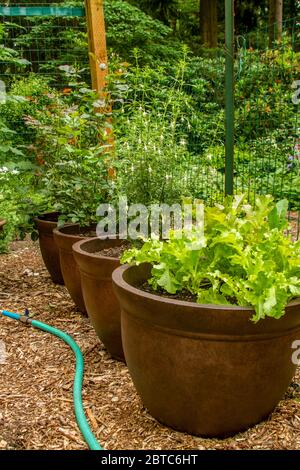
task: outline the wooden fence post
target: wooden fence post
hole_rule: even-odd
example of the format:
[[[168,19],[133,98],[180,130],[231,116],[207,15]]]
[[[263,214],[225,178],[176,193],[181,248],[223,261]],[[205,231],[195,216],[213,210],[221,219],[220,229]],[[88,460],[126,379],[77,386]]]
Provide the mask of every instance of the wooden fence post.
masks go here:
[[[89,55],[92,83],[92,89],[97,91],[99,96],[104,102],[104,108],[99,107],[95,108],[95,112],[111,112],[111,107],[110,103],[105,103],[108,97],[105,90],[106,82],[106,77],[108,70],[108,61],[106,39],[106,33],[103,0],[85,0],[88,33],[89,51]],[[110,154],[114,155],[114,139],[113,130],[111,126],[111,119],[110,116],[107,120],[106,134],[107,142],[110,146]],[[116,175],[114,167],[109,164],[108,171],[109,178],[114,179]]]
[[[105,87],[105,82],[108,66],[105,25],[104,14],[103,0],[85,0],[88,32],[89,50],[89,55],[92,83],[92,88],[98,92],[101,97],[103,90]]]

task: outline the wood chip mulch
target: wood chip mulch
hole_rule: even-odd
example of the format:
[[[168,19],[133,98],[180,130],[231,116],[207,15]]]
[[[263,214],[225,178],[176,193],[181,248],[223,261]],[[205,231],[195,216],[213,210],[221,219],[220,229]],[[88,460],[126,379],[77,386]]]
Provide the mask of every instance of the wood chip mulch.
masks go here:
[[[88,320],[77,311],[69,297],[65,287],[53,285],[43,265],[37,244],[27,241],[13,243],[9,254],[0,256],[0,308],[22,313],[26,307],[40,320],[65,331],[74,337],[82,349],[85,359],[85,375],[83,395],[84,405],[92,429],[105,449],[144,449],[167,450],[226,449],[300,449],[300,372],[296,375],[285,397],[269,419],[246,432],[224,440],[198,438],[174,431],[161,425],[148,414],[136,393],[125,365],[111,359],[97,338]],[[77,427],[73,412],[72,388],[74,369],[74,355],[65,344],[56,338],[8,319],[0,317],[0,348],[2,342],[2,355],[0,359],[0,449],[85,449],[86,445]],[[3,342],[6,350],[6,358],[3,358]]]
[[[290,226],[290,233],[292,236],[293,240],[297,240],[299,238],[300,232],[300,212],[295,212],[295,211],[289,213],[288,218]]]

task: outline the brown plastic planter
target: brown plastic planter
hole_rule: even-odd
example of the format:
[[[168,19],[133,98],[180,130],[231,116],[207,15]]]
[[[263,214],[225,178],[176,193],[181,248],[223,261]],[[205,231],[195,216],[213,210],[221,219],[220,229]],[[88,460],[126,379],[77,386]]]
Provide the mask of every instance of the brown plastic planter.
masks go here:
[[[173,428],[193,434],[209,437],[225,437],[246,429],[266,418],[274,409],[284,394],[297,368],[292,362],[292,342],[300,338],[300,299],[292,302],[286,307],[286,315],[278,320],[268,318],[255,324],[249,320],[254,312],[249,308],[227,306],[203,305],[170,299],[146,293],[135,287],[149,278],[149,266],[142,265],[137,267],[120,267],[113,274],[113,281],[116,293],[121,305],[121,316],[123,347],[127,364],[135,386],[149,412],[161,422]]]
[[[53,230],[57,227],[57,223],[59,215],[56,211],[52,213],[44,214],[34,219],[39,235],[39,243],[42,256],[45,265],[51,277],[53,282],[57,284],[64,284],[63,278],[60,265],[59,254],[58,248],[54,240],[53,234]]]
[[[72,247],[74,243],[91,238],[80,235],[82,230],[78,224],[74,224],[72,225],[54,229],[53,233],[55,241],[58,247],[60,259],[60,263],[64,282],[72,299],[78,308],[82,313],[86,313],[86,310],[81,287],[81,282],[79,269],[73,255]]]
[[[0,232],[2,232],[4,227],[6,223],[6,220],[2,219],[0,219]]]
[[[110,247],[119,246],[123,242],[119,240],[103,240],[96,238],[86,241],[86,240],[77,242],[73,247],[74,256],[80,271],[82,291],[87,312],[91,322],[99,338],[103,343],[110,354],[115,358],[124,361],[124,355],[122,346],[121,335],[120,307],[113,290],[112,283],[112,273],[120,264],[119,258],[95,255],[94,253]]]

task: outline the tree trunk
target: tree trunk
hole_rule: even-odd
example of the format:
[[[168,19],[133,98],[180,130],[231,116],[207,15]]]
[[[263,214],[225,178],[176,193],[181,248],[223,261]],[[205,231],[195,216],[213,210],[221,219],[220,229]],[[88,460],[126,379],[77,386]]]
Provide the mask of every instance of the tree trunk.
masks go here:
[[[217,47],[218,22],[217,13],[217,0],[200,0],[200,28],[202,43],[206,45],[211,48]]]
[[[269,0],[269,42],[270,48],[275,40],[281,40],[282,36],[283,18],[283,0]]]

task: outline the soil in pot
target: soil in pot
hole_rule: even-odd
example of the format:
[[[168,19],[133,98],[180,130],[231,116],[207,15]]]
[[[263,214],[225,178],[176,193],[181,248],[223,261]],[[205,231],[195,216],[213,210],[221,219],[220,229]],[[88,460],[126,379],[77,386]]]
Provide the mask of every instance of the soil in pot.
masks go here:
[[[161,289],[154,291],[152,287],[149,285],[148,281],[146,281],[137,286],[140,289],[145,292],[147,292],[154,295],[158,295],[164,297],[175,300],[180,300],[190,302],[196,302],[197,298],[196,296],[187,291],[183,291],[177,294],[170,294],[166,292]]]
[[[78,308],[82,313],[86,313],[86,310],[82,292],[80,274],[79,269],[75,260],[72,249],[73,244],[81,240],[90,238],[96,233],[94,227],[82,228],[77,224],[73,224],[73,225],[57,228],[53,232],[54,238],[59,250],[60,264],[64,282],[72,299]]]
[[[35,224],[37,228],[39,235],[39,243],[42,256],[45,265],[54,283],[63,285],[64,283],[60,265],[59,252],[58,248],[54,240],[53,231],[57,226],[58,218],[60,213],[54,212],[52,213],[44,214],[36,218],[35,219]]]
[[[120,266],[120,258],[122,254],[128,247],[128,243],[123,240],[112,239],[102,240],[96,237],[95,239],[79,241],[73,247],[74,256],[80,271],[82,291],[87,312],[90,320],[99,338],[103,343],[110,354],[115,358],[124,362],[124,355],[122,346],[121,333],[120,308],[112,286],[112,273],[116,268]]]
[[[286,308],[286,314],[279,320],[269,318],[254,324],[250,319],[254,313],[253,309],[232,306],[204,305],[154,295],[137,288],[149,279],[151,268],[147,265],[119,267],[113,274],[113,282],[121,307],[121,322],[123,346],[126,362],[136,388],[149,412],[162,423],[181,431],[206,437],[226,437],[242,431],[266,418],[274,409],[284,394],[295,373],[296,367],[292,360],[292,343],[300,337],[300,300],[293,301]]]
[[[129,249],[130,245],[126,242],[122,242],[121,246],[108,247],[94,253],[93,254],[97,256],[102,257],[116,258],[120,260],[120,259],[125,251]]]

